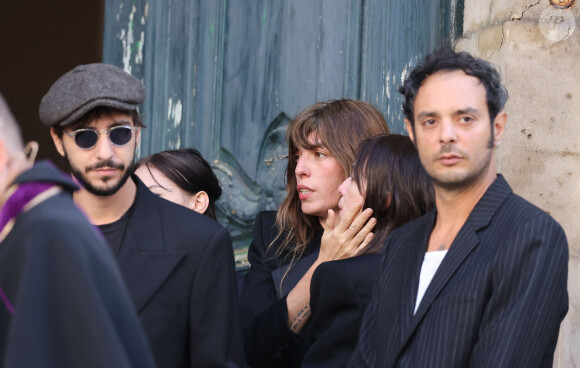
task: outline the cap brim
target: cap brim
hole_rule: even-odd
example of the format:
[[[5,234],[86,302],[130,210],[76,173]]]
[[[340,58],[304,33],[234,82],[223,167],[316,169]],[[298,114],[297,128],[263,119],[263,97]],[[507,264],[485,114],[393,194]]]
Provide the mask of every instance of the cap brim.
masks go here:
[[[130,112],[137,109],[137,105],[110,99],[96,99],[88,102],[75,111],[67,117],[54,125],[64,127],[73,123],[79,119],[84,115],[91,110],[96,107],[103,106],[117,109]]]

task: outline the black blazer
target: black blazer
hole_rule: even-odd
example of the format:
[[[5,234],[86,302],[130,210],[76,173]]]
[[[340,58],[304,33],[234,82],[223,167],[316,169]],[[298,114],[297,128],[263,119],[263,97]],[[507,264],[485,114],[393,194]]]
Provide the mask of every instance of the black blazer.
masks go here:
[[[414,311],[421,265],[436,215],[434,211],[394,231],[388,239],[381,263],[381,273],[361,326],[360,341],[349,363],[349,367],[551,367],[560,324],[568,309],[567,282],[568,250],[566,238],[562,228],[547,214],[513,193],[500,174],[477,204],[454,240],[428,288],[415,315]]]
[[[344,260],[323,263],[314,272],[311,284],[311,304],[312,314],[309,321],[299,334],[295,334],[287,328],[287,309],[285,296],[279,298],[276,289],[276,273],[290,261],[286,254],[276,255],[277,244],[268,248],[277,233],[275,222],[275,212],[263,212],[257,215],[254,225],[254,237],[248,253],[248,258],[252,266],[250,271],[245,275],[245,287],[242,293],[241,307],[244,324],[244,342],[249,364],[253,367],[339,367],[344,365],[356,343],[357,333],[364,310],[369,301],[373,283],[376,278],[380,255],[368,255]],[[321,228],[316,236],[308,245],[303,257],[313,256],[320,249]],[[293,276],[295,283],[299,280],[308,267],[299,274]]]
[[[243,366],[245,361],[243,352],[235,281],[233,251],[228,231],[208,217],[161,198],[152,193],[134,174],[132,178],[137,184],[137,194],[128,223],[126,233],[118,253],[117,258],[128,289],[136,306],[157,363],[161,367],[208,367]]]

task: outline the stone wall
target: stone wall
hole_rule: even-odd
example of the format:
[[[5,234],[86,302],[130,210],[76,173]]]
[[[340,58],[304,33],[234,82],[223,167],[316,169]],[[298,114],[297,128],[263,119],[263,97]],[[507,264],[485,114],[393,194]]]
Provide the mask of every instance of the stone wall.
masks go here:
[[[508,127],[498,150],[498,166],[516,193],[550,213],[565,229],[569,243],[570,253],[568,287],[570,306],[568,314],[561,327],[559,342],[554,361],[554,367],[580,367],[580,228],[579,224],[580,206],[580,31],[580,4],[571,0],[498,0],[465,0],[464,29],[464,38],[458,41],[456,48],[470,52],[493,63],[499,67],[510,96],[506,109],[508,116]]]

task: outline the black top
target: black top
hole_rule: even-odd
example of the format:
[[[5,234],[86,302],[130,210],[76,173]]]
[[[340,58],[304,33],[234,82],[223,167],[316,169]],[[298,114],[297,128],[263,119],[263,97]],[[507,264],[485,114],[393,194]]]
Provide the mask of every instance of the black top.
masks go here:
[[[310,289],[312,314],[310,320],[297,335],[287,328],[287,314],[286,295],[279,298],[277,293],[279,268],[286,266],[290,260],[285,253],[276,256],[276,244],[269,248],[270,244],[278,232],[275,226],[275,212],[261,212],[256,218],[254,225],[254,237],[248,253],[251,269],[245,276],[245,287],[242,293],[241,303],[242,319],[244,323],[244,342],[248,363],[253,367],[339,367],[344,365],[356,343],[361,318],[368,303],[378,267],[380,256],[376,254],[356,257],[344,260],[323,263],[314,272]],[[319,250],[322,232],[321,227],[316,236],[308,245],[302,259],[312,256]],[[285,279],[299,280],[302,275],[294,275]],[[301,270],[303,276],[308,267]],[[292,288],[284,288],[286,293]]]
[[[117,254],[121,246],[125,233],[129,218],[131,213],[132,207],[122,215],[118,220],[108,224],[99,225],[98,227],[103,234],[108,244],[113,252],[113,254]]]

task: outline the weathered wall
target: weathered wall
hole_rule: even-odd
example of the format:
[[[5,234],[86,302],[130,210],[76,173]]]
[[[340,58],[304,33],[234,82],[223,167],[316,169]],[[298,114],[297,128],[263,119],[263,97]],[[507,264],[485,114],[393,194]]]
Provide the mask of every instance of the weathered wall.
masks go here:
[[[498,151],[498,165],[515,192],[547,211],[564,227],[568,238],[570,253],[568,290],[570,299],[570,309],[561,327],[558,347],[554,361],[554,367],[580,367],[580,228],[577,223],[580,212],[580,137],[578,129],[580,125],[580,20],[579,1],[567,8],[562,9],[545,0],[465,0],[464,21],[464,38],[457,43],[457,49],[468,51],[499,66],[510,96],[506,110],[509,117],[508,128]],[[572,0],[552,0],[559,6],[565,5]]]

